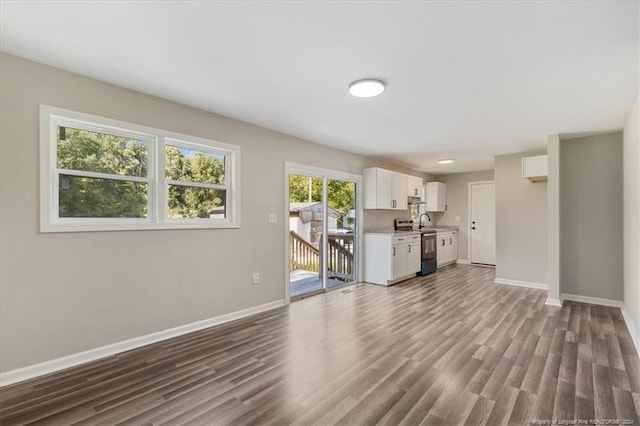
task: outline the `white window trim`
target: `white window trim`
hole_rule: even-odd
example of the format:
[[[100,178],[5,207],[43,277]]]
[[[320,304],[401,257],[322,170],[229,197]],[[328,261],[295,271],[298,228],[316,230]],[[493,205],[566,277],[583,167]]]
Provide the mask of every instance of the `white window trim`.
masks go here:
[[[238,146],[102,117],[40,104],[40,232],[74,232],[173,229],[191,229],[240,228],[240,147]],[[99,131],[107,130],[113,134],[146,140],[149,148],[148,177],[119,176],[93,172],[77,171],[70,171],[69,174],[149,183],[148,218],[58,218],[58,177],[56,160],[57,150],[57,124],[62,122],[86,128],[94,126]],[[225,185],[182,182],[177,183],[188,186],[226,189],[226,207],[227,217],[223,219],[170,219],[166,218],[167,192],[167,185],[172,182],[165,179],[164,172],[164,152],[165,140],[171,144],[225,155]]]

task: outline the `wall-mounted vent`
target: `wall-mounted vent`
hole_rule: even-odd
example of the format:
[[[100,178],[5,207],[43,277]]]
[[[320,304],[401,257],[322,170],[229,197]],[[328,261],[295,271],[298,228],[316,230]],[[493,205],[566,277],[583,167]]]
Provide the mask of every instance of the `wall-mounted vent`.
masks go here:
[[[548,175],[548,155],[540,155],[538,156],[526,157],[522,158],[522,173],[523,177],[528,179],[532,182],[546,182]]]

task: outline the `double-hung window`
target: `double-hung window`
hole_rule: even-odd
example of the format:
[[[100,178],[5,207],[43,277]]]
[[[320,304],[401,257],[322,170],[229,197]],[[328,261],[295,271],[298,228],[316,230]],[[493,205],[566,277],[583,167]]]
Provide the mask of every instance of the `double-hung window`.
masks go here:
[[[104,118],[41,105],[40,113],[41,129],[40,163],[41,179],[41,232],[125,230],[132,229],[226,228],[239,227],[239,163],[240,149],[236,146]]]

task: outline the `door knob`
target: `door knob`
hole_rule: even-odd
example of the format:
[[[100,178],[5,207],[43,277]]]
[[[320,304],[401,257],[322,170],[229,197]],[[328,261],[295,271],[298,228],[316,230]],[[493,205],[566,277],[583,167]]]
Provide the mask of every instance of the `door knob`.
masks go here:
[[[472,224],[475,224],[477,222],[473,221],[472,220]]]
[[[473,230],[474,230],[477,228],[475,227],[470,228]]]

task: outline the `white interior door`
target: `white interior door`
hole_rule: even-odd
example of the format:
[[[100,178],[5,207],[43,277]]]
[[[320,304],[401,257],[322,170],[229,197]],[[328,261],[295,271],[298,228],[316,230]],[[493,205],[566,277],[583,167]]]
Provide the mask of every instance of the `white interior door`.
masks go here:
[[[470,262],[484,264],[495,265],[495,182],[473,182],[469,184],[470,212]]]

